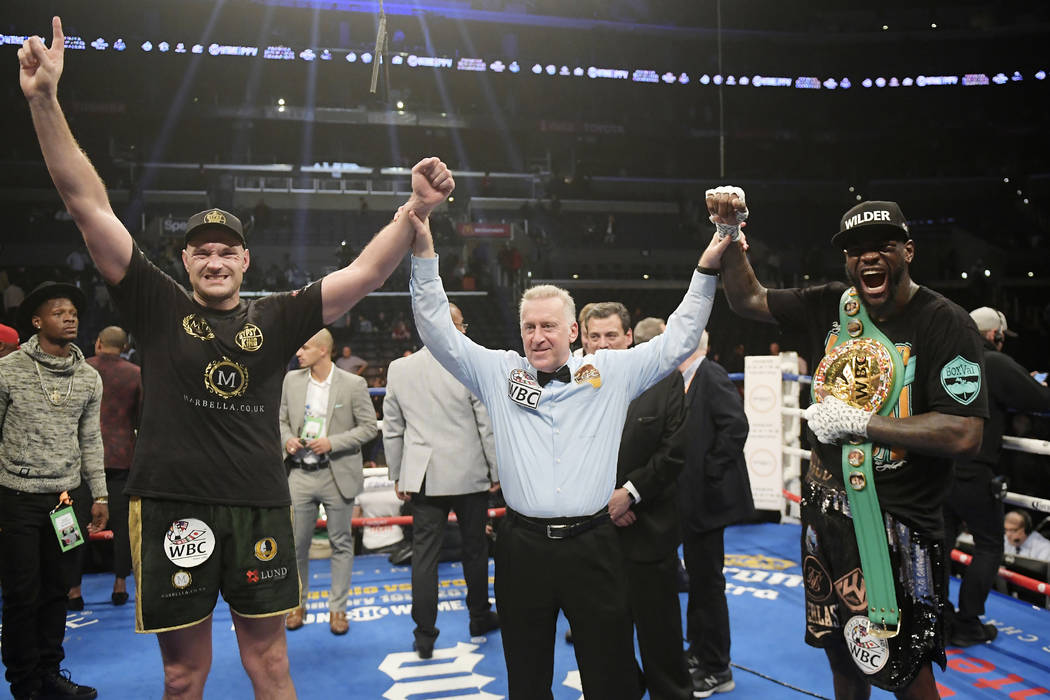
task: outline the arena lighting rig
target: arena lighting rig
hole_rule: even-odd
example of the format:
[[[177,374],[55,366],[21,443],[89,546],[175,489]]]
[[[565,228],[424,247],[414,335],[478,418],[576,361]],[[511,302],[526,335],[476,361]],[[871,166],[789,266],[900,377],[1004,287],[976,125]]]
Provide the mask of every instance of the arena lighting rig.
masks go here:
[[[281,45],[254,46],[213,43],[204,44],[161,38],[132,41],[120,36],[107,37],[99,36],[89,42],[81,36],[66,36],[66,49],[90,52],[118,52],[133,60],[154,54],[191,54],[230,59],[243,58],[268,60],[341,63],[337,58],[348,63],[372,64],[371,92],[375,92],[379,74],[379,64],[413,70],[424,69],[469,73],[492,73],[506,77],[530,74],[546,79],[571,80],[606,80],[614,82],[662,84],[683,87],[694,83],[702,87],[789,88],[808,90],[846,90],[856,87],[881,89],[965,86],[995,86],[1026,81],[1046,81],[1046,69],[1025,70],[997,67],[981,72],[969,70],[950,74],[929,75],[871,74],[851,77],[840,72],[829,71],[822,76],[780,76],[764,74],[701,74],[678,67],[673,70],[648,67],[609,67],[574,65],[496,57],[428,56],[404,52],[386,53],[385,15],[380,13],[376,44],[373,51],[362,49],[314,47],[298,48]],[[0,45],[20,47],[28,35],[0,34]]]

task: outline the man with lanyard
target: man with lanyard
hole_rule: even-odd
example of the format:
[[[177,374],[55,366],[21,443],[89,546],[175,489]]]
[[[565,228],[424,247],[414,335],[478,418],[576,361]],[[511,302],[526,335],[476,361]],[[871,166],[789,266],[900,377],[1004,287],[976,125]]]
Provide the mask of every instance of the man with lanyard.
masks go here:
[[[72,136],[56,96],[63,65],[64,42],[60,19],[55,17],[51,49],[34,35],[19,49],[20,79],[49,173],[143,354],[144,406],[129,484],[131,537],[136,586],[136,631],[157,633],[165,672],[166,698],[201,698],[211,662],[211,613],[220,590],[230,606],[242,661],[258,698],[293,698],[283,616],[300,603],[287,483],[277,422],[281,382],[289,356],[320,327],[336,320],[391,275],[413,239],[412,225],[401,216],[386,226],[353,263],[300,290],[249,301],[240,299],[240,286],[250,261],[239,219],[216,208],[189,217],[182,260],[193,290],[190,294],[146,259],[110,206],[103,183]],[[452,176],[438,158],[428,158],[412,168],[412,194],[403,208],[425,218],[454,188]]]
[[[285,375],[282,388],[279,424],[289,470],[288,482],[292,500],[295,543],[301,588],[300,604],[286,619],[286,630],[293,631],[303,627],[310,582],[309,555],[320,504],[325,508],[327,530],[331,551],[331,591],[328,599],[330,631],[337,636],[348,633],[346,608],[352,577],[354,543],[351,526],[355,498],[363,487],[362,447],[379,434],[376,417],[364,378],[338,368],[331,358],[333,339],[330,330],[321,329],[295,353],[301,368]]]
[[[621,548],[607,508],[615,483],[620,438],[630,401],[671,372],[692,352],[709,317],[715,291],[715,276],[705,271],[707,260],[716,261],[728,241],[716,241],[704,255],[680,306],[669,319],[666,332],[641,346],[621,351],[600,351],[581,358],[571,357],[570,346],[578,332],[573,301],[566,291],[549,285],[534,287],[523,294],[519,315],[525,358],[513,351],[485,349],[454,329],[428,223],[410,213],[417,235],[413,248],[411,292],[417,330],[434,357],[484,403],[491,417],[508,516],[497,538],[495,592],[501,622],[510,697],[516,700],[551,698],[556,615],[561,609],[571,624],[584,694],[604,700],[636,700],[642,695],[634,654]]]
[[[824,649],[831,665],[837,698],[867,698],[872,684],[906,698],[938,698],[931,662],[944,663],[941,610],[947,599],[942,546],[943,524],[940,507],[951,480],[951,459],[972,457],[979,447],[987,402],[979,337],[965,311],[939,294],[912,281],[908,270],[916,249],[897,203],[873,201],[859,204],[844,215],[832,245],[843,250],[849,284],[831,283],[806,289],[766,289],[757,280],[744,252],[747,246],[743,235],[719,257],[729,305],[740,315],[804,331],[810,340],[810,357],[823,358],[814,376],[816,402],[806,413],[813,451],[802,494],[802,554],[806,585],[806,643]],[[735,226],[747,212],[743,192],[735,187],[708,191],[707,204],[713,222],[722,227]]]
[[[78,553],[88,534],[80,532],[68,494],[84,480],[88,482],[92,499],[90,531],[101,530],[109,517],[99,414],[103,390],[101,376],[85,362],[82,351],[74,344],[78,328],[78,310],[85,305],[81,290],[69,284],[43,283],[26,297],[19,309],[20,327],[34,333],[18,350],[0,360],[0,578],[3,582],[2,655],[13,698],[96,698],[96,689],[73,682],[59,667],[63,659],[67,593]]]

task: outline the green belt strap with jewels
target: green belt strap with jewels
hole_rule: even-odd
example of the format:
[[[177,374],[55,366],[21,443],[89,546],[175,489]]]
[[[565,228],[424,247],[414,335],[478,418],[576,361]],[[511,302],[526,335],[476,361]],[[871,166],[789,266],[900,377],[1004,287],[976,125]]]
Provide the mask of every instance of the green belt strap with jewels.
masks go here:
[[[854,407],[881,415],[892,414],[905,379],[903,362],[893,343],[880,331],[869,317],[854,288],[849,288],[840,299],[838,342],[821,361],[813,381],[814,400],[819,401],[817,390],[821,388]],[[843,476],[854,525],[866,590],[870,631],[875,637],[886,638],[895,636],[899,628],[899,614],[884,522],[875,487],[871,442],[850,442],[842,446],[842,462]]]

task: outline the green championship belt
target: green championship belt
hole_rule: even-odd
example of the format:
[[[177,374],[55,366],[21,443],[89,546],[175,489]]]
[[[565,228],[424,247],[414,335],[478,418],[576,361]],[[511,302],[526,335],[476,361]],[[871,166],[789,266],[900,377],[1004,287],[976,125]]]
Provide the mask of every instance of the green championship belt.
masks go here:
[[[813,378],[813,396],[815,401],[822,401],[822,390],[855,408],[880,415],[890,415],[897,403],[904,377],[903,362],[893,343],[875,326],[858,297],[855,288],[850,287],[841,297],[839,315],[840,327],[837,342],[821,361]],[[886,531],[876,491],[872,463],[872,443],[855,441],[842,446],[842,469],[865,581],[871,635],[881,638],[894,637],[899,629],[899,611],[896,600],[893,574],[890,564]]]

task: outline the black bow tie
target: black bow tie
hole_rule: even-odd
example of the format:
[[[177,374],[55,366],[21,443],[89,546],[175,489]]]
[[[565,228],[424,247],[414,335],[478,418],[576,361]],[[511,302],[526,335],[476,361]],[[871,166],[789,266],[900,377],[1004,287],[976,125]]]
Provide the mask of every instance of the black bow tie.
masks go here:
[[[551,372],[537,371],[537,380],[540,386],[542,387],[553,380],[569,383],[571,379],[570,371],[567,365],[564,365],[555,372]]]

